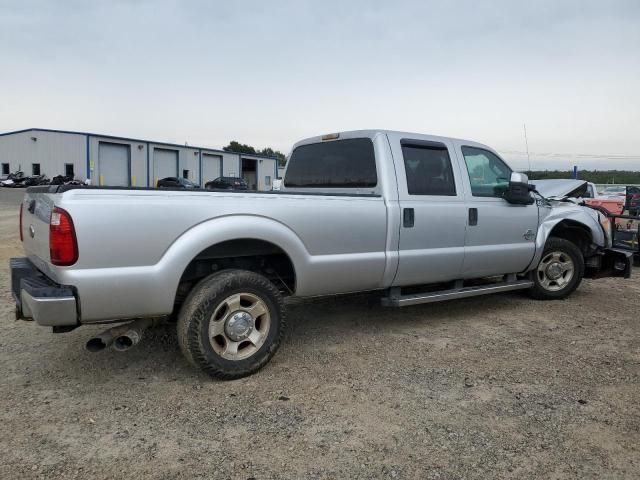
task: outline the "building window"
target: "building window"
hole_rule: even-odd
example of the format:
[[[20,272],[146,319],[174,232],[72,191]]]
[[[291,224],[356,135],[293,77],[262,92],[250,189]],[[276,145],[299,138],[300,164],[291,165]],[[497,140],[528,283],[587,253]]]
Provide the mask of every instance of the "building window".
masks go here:
[[[8,175],[10,172],[10,167],[9,163],[2,163],[2,174],[4,175]]]
[[[265,186],[270,186],[271,184],[271,176],[265,176]]]
[[[40,175],[40,164],[38,163],[33,163],[32,166],[32,175]]]
[[[186,169],[183,169],[182,176],[183,178],[188,179],[189,179],[189,176],[190,170]]]
[[[65,166],[65,176],[75,177],[74,176],[74,164],[68,163],[66,163]]]

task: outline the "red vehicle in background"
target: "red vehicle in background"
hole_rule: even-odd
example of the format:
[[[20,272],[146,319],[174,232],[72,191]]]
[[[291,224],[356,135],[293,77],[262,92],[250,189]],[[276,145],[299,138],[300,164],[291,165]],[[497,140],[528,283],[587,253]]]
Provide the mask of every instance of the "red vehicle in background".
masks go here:
[[[624,211],[625,206],[624,191],[625,193],[624,187],[606,187],[599,195],[594,184],[588,181],[587,190],[583,196],[585,203],[591,206],[600,207],[605,209],[609,212],[616,215],[621,215]]]
[[[625,203],[624,199],[612,197],[610,198],[596,197],[598,198],[588,198],[584,199],[585,203],[591,206],[601,207],[605,209],[609,212],[613,214],[618,215],[622,214],[624,210]]]

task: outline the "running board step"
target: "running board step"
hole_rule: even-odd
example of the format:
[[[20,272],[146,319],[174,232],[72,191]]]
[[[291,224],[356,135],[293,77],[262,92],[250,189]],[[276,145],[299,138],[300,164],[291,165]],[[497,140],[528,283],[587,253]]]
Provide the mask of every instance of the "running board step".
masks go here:
[[[533,286],[533,282],[529,280],[518,280],[516,281],[496,283],[488,285],[466,287],[447,290],[443,290],[434,292],[405,295],[392,295],[382,298],[382,306],[399,307],[457,299],[515,290],[526,289]]]

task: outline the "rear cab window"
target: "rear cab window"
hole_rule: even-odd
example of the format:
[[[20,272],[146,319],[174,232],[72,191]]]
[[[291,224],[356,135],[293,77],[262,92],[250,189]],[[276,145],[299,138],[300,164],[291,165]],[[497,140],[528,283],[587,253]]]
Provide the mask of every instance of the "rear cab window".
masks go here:
[[[352,138],[302,145],[298,146],[292,153],[288,163],[284,184],[288,188],[303,188],[307,189],[322,188],[352,189],[373,188],[378,185],[378,181],[374,149],[372,140],[368,138]]]

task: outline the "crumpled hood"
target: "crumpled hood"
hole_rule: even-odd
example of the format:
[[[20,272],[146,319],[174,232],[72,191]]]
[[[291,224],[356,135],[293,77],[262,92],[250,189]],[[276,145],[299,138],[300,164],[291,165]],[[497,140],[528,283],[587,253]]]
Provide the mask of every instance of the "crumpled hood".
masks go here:
[[[529,183],[535,185],[536,189],[543,197],[551,199],[574,198],[581,198],[587,190],[587,182],[583,180],[565,179],[549,179],[547,180],[529,180]]]

